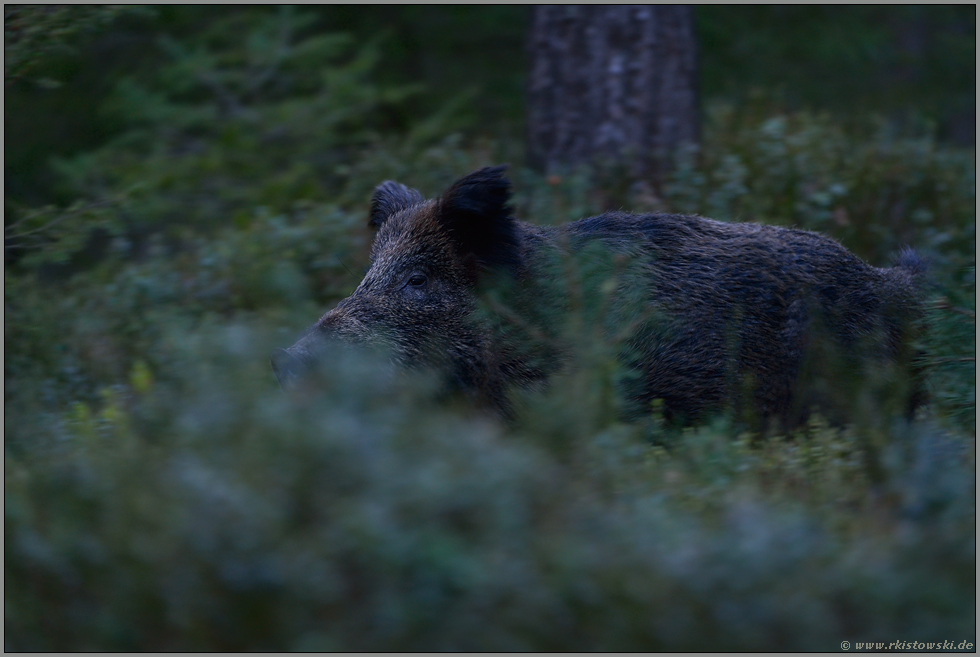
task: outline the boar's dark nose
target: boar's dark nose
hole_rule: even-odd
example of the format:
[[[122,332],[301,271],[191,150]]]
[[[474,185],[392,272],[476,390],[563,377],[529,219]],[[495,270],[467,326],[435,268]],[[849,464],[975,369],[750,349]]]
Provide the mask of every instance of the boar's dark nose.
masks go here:
[[[306,369],[304,363],[299,359],[291,354],[285,349],[280,348],[273,351],[270,359],[273,370],[281,386],[285,390],[290,389],[302,375]]]

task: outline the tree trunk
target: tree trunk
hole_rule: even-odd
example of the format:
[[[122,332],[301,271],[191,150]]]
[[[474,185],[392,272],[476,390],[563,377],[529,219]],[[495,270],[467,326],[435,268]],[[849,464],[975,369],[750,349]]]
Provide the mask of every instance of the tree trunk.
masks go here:
[[[527,90],[527,144],[530,165],[549,173],[580,164],[625,165],[632,177],[659,186],[678,146],[683,142],[698,143],[700,127],[697,86],[697,48],[691,6],[572,6],[550,5],[533,7],[528,42],[530,69]]]

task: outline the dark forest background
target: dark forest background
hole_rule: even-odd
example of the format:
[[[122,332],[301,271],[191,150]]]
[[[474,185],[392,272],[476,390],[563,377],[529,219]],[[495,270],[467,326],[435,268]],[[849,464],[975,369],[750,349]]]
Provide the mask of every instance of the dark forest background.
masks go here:
[[[677,152],[671,174],[655,185],[638,185],[611,169],[582,167],[549,177],[525,163],[526,7],[5,6],[5,288],[4,292],[5,650],[837,650],[842,641],[976,641],[975,496],[975,6],[696,7],[701,121],[701,146]],[[562,336],[582,349],[575,364],[545,391],[517,398],[518,419],[505,425],[438,395],[424,372],[392,374],[369,356],[338,352],[316,399],[283,395],[267,357],[355,287],[367,262],[369,193],[381,180],[396,179],[433,196],[469,170],[509,161],[518,217],[533,223],[561,223],[611,208],[697,213],[718,219],[798,226],[830,235],[873,265],[886,266],[909,244],[930,263],[923,334],[916,345],[930,402],[910,422],[896,409],[894,392],[908,382],[884,377],[826,383],[853,403],[842,424],[815,417],[793,435],[753,435],[726,416],[686,430],[667,426],[656,405],[641,423],[620,421],[615,353],[601,313],[604,283],[574,270],[555,289],[585,302]]]
[[[775,111],[828,111],[844,122],[875,112],[897,127],[932,131],[939,140],[970,148],[975,142],[975,11],[970,5],[862,7],[776,6],[744,7],[699,6],[695,13],[701,60],[700,83],[704,103],[721,100],[740,105],[753,100]],[[122,9],[110,24],[85,23],[84,12],[69,19],[69,34],[48,44],[41,36],[39,50],[30,54],[31,67],[7,83],[5,106],[6,197],[37,203],[59,198],[47,160],[91,150],[127,128],[121,117],[107,115],[103,106],[121,77],[147,75],[168,59],[156,41],[162,33],[185,39],[204,31],[209,23],[228,17],[228,8],[176,6],[129,13]],[[525,36],[529,9],[521,6],[447,7],[395,6],[381,12],[360,6],[305,7],[304,11],[316,17],[307,30],[343,32],[361,44],[379,40],[379,64],[371,75],[381,85],[417,85],[417,93],[386,114],[381,129],[400,130],[455,101],[458,106],[453,129],[500,139],[521,137],[524,117]],[[272,14],[273,8],[253,8],[251,12]]]

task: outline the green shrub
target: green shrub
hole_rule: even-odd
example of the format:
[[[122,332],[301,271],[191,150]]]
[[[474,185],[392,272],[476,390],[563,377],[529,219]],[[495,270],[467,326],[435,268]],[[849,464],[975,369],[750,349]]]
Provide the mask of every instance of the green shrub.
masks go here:
[[[452,649],[817,649],[860,638],[971,635],[974,617],[973,475],[971,444],[926,422],[896,432],[885,459],[889,477],[883,487],[871,486],[861,461],[861,437],[814,422],[799,436],[753,444],[749,436],[733,438],[724,423],[688,431],[667,449],[652,446],[644,427],[611,422],[570,430],[561,413],[598,403],[560,382],[514,430],[435,402],[428,378],[396,372],[345,350],[331,358],[318,390],[289,398],[273,387],[264,360],[250,357],[275,345],[274,332],[241,320],[186,332],[172,327],[156,355],[170,364],[170,372],[137,363],[126,383],[103,389],[96,402],[77,402],[7,448],[5,461],[6,641],[11,649],[192,650],[303,649],[393,650]]]

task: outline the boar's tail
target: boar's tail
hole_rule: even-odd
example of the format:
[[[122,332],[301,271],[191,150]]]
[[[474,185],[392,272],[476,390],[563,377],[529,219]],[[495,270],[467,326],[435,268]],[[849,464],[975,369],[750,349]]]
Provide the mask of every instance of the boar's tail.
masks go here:
[[[916,251],[910,247],[906,246],[900,252],[894,262],[894,266],[904,269],[913,276],[917,277],[925,273],[928,267],[926,262],[922,259]]]

